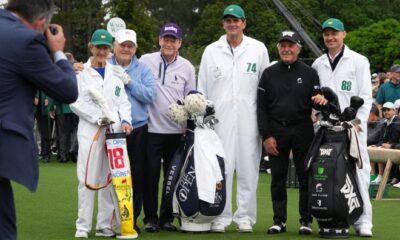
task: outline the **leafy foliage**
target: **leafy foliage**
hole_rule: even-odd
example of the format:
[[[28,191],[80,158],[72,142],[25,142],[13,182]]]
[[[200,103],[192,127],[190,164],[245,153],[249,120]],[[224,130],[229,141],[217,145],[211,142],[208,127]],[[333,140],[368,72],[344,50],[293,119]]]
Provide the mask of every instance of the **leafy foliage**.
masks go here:
[[[224,34],[221,19],[224,8],[230,4],[238,4],[245,10],[247,23],[245,34],[265,43],[269,51],[271,60],[279,59],[276,47],[276,41],[280,32],[291,28],[286,20],[279,12],[271,0],[128,0],[108,0],[104,6],[101,0],[86,0],[82,1],[74,0],[55,0],[61,9],[59,14],[54,17],[54,21],[63,24],[67,39],[67,50],[72,52],[80,59],[87,57],[87,44],[93,31],[97,28],[104,27],[107,19],[116,16],[120,17],[127,23],[127,27],[136,30],[138,37],[138,57],[144,53],[158,50],[158,32],[161,25],[167,22],[176,22],[182,27],[184,35],[183,43],[179,54],[189,59],[195,66],[199,64],[204,48]],[[398,14],[400,10],[400,0],[282,0],[286,7],[297,19],[306,32],[322,49],[323,43],[320,30],[322,22],[331,16],[341,19],[345,24],[345,28],[349,32],[346,42],[353,49],[367,56],[370,60],[372,71],[382,71],[390,66],[394,62],[399,61],[398,45],[399,41],[398,32]],[[300,57],[312,61],[313,57],[307,46],[303,46],[303,50]]]
[[[351,48],[367,57],[371,64],[371,70],[374,72],[384,72],[388,70],[393,63],[400,61],[400,34],[399,36],[400,28],[400,21],[393,19],[388,19],[370,25],[370,26],[360,28],[348,34],[346,42]]]
[[[65,36],[67,40],[66,51],[72,52],[77,60],[85,62],[89,55],[87,44],[90,40],[92,33],[99,28],[105,28],[104,18],[105,12],[102,4],[102,0],[91,0],[90,2],[87,0],[84,1],[80,0],[56,0],[55,3],[60,9],[59,13],[53,17],[53,23],[58,23],[63,26]]]
[[[127,28],[132,29],[137,33],[137,39],[138,43],[137,56],[139,57],[143,54],[149,52],[155,51],[158,47],[158,39],[159,21],[151,15],[147,9],[148,1],[146,0],[136,1],[114,0],[110,0],[106,7],[110,13],[110,17],[119,17],[123,19],[127,24]]]

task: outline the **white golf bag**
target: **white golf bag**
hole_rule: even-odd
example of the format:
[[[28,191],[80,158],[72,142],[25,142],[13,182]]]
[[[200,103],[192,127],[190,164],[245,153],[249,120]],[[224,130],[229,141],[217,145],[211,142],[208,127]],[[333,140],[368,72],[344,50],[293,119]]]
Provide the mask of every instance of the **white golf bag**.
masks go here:
[[[180,219],[181,227],[181,231],[194,232],[210,231],[212,219],[221,214],[225,206],[226,198],[225,173],[225,167],[224,154],[221,142],[212,127],[217,121],[214,117],[214,110],[212,105],[199,93],[187,95],[184,101],[188,114],[191,119],[187,120],[187,128],[184,141],[176,153],[169,167],[165,189],[166,191],[167,203],[172,205],[174,215]],[[204,110],[199,110],[196,106],[201,105],[202,107],[204,102]],[[191,105],[195,101],[195,108]],[[185,114],[174,114],[184,116]]]

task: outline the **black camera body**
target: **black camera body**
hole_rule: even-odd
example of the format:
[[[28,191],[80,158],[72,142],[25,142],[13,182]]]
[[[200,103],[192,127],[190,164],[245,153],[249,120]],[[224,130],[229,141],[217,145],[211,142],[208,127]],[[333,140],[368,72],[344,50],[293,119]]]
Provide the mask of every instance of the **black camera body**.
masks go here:
[[[52,35],[56,35],[57,33],[57,28],[53,26],[49,26],[49,29],[52,34]]]

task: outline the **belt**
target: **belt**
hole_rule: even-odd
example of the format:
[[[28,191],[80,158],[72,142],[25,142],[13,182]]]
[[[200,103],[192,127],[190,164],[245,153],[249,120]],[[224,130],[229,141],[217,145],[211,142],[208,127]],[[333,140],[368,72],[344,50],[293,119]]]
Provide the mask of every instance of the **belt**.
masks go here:
[[[279,120],[271,119],[275,122],[285,127],[293,126],[297,125],[301,123],[305,120],[307,120],[307,118],[300,118],[302,119],[288,120]]]

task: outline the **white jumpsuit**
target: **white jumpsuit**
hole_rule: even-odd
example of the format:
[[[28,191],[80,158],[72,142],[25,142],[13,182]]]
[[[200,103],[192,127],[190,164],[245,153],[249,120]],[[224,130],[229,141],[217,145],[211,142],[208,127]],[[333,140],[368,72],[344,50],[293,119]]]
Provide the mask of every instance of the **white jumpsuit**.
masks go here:
[[[359,132],[359,140],[361,155],[363,162],[363,169],[357,169],[357,173],[359,185],[359,189],[364,203],[363,213],[359,219],[354,225],[355,229],[365,228],[372,229],[372,208],[368,191],[370,180],[370,161],[367,149],[367,121],[373,100],[370,76],[370,65],[367,58],[351,50],[345,45],[344,53],[333,72],[332,72],[328,56],[325,54],[320,57],[311,66],[317,70],[320,80],[321,87],[330,87],[338,96],[341,112],[349,105],[351,96],[358,96],[364,99],[364,105],[358,111],[357,116],[361,121],[361,127],[362,131]]]
[[[244,36],[243,40],[239,46],[231,51],[225,34],[220,39],[207,47],[203,54],[200,66],[198,80],[198,90],[215,104],[216,117],[221,121],[216,126],[216,131],[222,142],[226,156],[227,165],[226,174],[227,201],[223,213],[213,221],[223,223],[227,228],[233,220],[236,224],[245,223],[256,224],[256,192],[257,188],[261,153],[261,140],[258,130],[256,110],[257,89],[259,81],[263,71],[269,64],[269,57],[268,52],[264,44],[254,39]],[[232,183],[235,170],[237,178],[237,208],[232,220]]]
[[[121,121],[111,125],[115,132],[121,132],[120,126],[122,121],[125,121],[131,125],[131,105],[125,92],[123,82],[114,74],[112,69],[115,65],[106,64],[104,80],[96,70],[92,68],[89,60],[84,66],[84,70],[77,76],[79,96],[76,102],[70,105],[73,112],[79,116],[79,122],[77,135],[79,147],[77,166],[77,174],[79,182],[78,189],[78,218],[76,221],[76,229],[90,232],[92,227],[92,221],[95,192],[86,188],[85,183],[86,164],[89,151],[93,138],[99,127],[96,122],[100,117],[104,117],[101,107],[92,101],[87,89],[95,89],[104,94],[112,115],[114,119],[118,119]],[[96,229],[98,230],[107,228],[111,229],[111,221],[114,207],[111,196],[112,186],[110,185],[98,191],[98,212]],[[109,172],[108,163],[108,159],[105,153],[104,147],[97,147],[94,154],[100,158],[96,159],[102,166],[102,171],[101,175],[105,175]],[[105,130],[104,128],[98,143],[101,146],[105,146]]]

